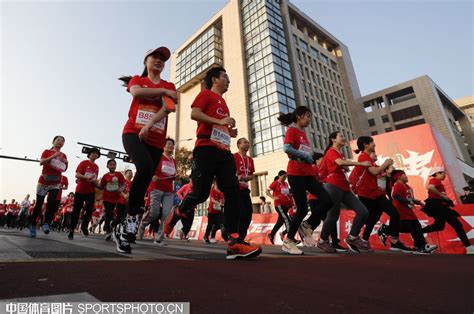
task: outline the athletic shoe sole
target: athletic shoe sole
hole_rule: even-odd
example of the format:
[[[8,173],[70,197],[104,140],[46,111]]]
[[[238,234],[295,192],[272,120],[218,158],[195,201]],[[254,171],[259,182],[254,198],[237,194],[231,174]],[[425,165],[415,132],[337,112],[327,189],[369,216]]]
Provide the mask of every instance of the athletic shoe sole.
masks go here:
[[[346,238],[345,240],[344,238],[344,241],[347,245],[350,252],[356,253],[360,253],[360,250],[354,245],[348,243]]]
[[[413,251],[412,254],[417,255],[431,255],[432,253],[433,252],[421,251]]]
[[[295,252],[293,250],[293,252],[289,249],[285,248],[287,247],[282,246],[282,251],[283,251],[291,255],[303,255],[304,253],[303,251]]]
[[[410,250],[402,250],[404,249],[390,247],[389,250],[395,252],[411,253],[413,252]]]
[[[245,254],[237,254],[227,255],[226,258],[227,259],[231,260],[235,259],[250,258],[256,257],[261,254],[262,250],[263,249],[259,248],[257,249],[252,251]]]

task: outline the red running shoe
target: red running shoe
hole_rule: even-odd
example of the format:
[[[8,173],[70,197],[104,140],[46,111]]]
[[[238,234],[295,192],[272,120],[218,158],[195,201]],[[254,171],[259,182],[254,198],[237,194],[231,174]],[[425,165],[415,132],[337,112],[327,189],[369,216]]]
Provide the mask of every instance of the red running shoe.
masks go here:
[[[261,254],[262,250],[260,246],[252,245],[239,239],[231,238],[227,245],[227,254],[226,259],[230,259],[251,258],[256,257]]]

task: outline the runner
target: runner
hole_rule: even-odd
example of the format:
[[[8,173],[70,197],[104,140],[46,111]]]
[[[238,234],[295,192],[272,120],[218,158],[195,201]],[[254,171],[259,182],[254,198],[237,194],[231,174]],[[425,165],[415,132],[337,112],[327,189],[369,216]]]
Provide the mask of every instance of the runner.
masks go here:
[[[107,168],[110,170],[102,178],[100,182],[100,189],[103,190],[102,197],[103,202],[103,206],[105,210],[105,224],[103,229],[106,233],[105,240],[111,240],[112,234],[112,228],[111,224],[114,219],[114,212],[120,197],[121,192],[125,189],[125,179],[121,172],[116,172],[116,168],[117,164],[114,159],[107,160]]]
[[[139,228],[138,234],[139,240],[143,239],[145,228],[152,223],[158,223],[158,219],[160,218],[161,222],[165,221],[172,209],[174,196],[173,185],[176,173],[176,162],[173,157],[175,142],[172,138],[167,138],[165,142],[164,152],[158,166],[155,171],[155,174],[150,185],[150,209],[148,214],[142,221]],[[155,238],[154,243],[162,246],[166,245],[164,238],[164,232],[163,223],[159,223],[158,230],[155,234]],[[152,229],[149,229],[151,234]]]
[[[288,215],[288,211],[293,205],[293,200],[288,183],[286,182],[287,174],[285,170],[279,170],[278,175],[268,188],[266,191],[267,195],[274,200],[274,207],[278,214],[278,219],[271,232],[267,235],[271,243],[274,244],[274,238],[279,229],[285,224],[286,234],[290,228],[290,219]],[[282,240],[283,242],[283,235]]]
[[[7,201],[5,200],[4,199],[3,204],[0,204],[0,227],[4,227],[6,223],[6,219]]]
[[[53,147],[44,151],[41,156],[40,161],[40,166],[43,166],[42,173],[38,181],[36,194],[36,204],[32,213],[29,217],[30,227],[30,236],[34,238],[36,235],[36,227],[38,215],[41,214],[42,209],[46,195],[48,195],[47,206],[43,228],[43,232],[48,235],[49,231],[49,226],[57,210],[58,204],[55,200],[61,188],[61,181],[62,173],[67,170],[68,164],[67,158],[65,154],[61,152],[61,148],[64,146],[65,140],[63,136],[55,136],[53,140]]]
[[[414,205],[425,205],[421,201],[414,198],[413,190],[408,184],[408,178],[403,170],[394,170],[392,173],[392,180],[395,182],[393,188],[392,194],[393,200],[393,204],[400,215],[400,232],[409,232],[414,240],[414,249],[411,251],[415,254],[430,254],[437,249],[436,245],[427,244],[422,231],[421,225],[414,211]],[[390,227],[384,225],[386,230]]]
[[[324,208],[322,208],[323,203],[319,202],[316,196],[308,192],[308,202],[311,212],[311,220],[307,222],[309,223],[314,230],[320,225],[320,223],[326,219],[327,213]],[[337,251],[335,252],[343,253],[347,252],[347,248],[343,247],[339,244],[340,240],[339,241],[338,235],[337,228],[334,228],[330,234],[331,238],[331,243],[332,247]],[[313,169],[313,174],[314,178],[318,181],[320,180],[318,171],[319,167],[324,155],[320,153],[315,152],[312,157],[314,162],[312,165]]]
[[[31,203],[29,199],[30,198],[30,194],[27,194],[24,200],[21,202],[20,207],[20,211],[18,221],[18,226],[20,230],[23,230],[24,226],[25,227],[28,215],[28,210],[31,205]]]
[[[194,211],[185,216],[183,215],[178,215],[175,213],[178,208],[176,205],[172,210],[168,217],[164,222],[164,232],[167,237],[170,237],[171,231],[172,233],[174,227],[179,220],[182,224],[182,228],[180,231],[180,239],[186,239],[187,232],[186,228],[188,232],[191,227],[194,216]],[[192,192],[193,188],[193,182],[191,178],[189,183],[183,185],[176,193],[176,195],[181,202],[188,194]]]
[[[145,194],[162,156],[167,130],[167,115],[170,111],[163,104],[165,97],[171,98],[176,104],[178,100],[175,85],[162,79],[161,76],[165,63],[170,58],[170,50],[164,46],[146,52],[144,59],[145,68],[141,76],[127,77],[120,78],[126,85],[133,98],[127,121],[123,130],[122,140],[125,149],[136,167],[137,171],[130,190],[127,206],[127,217],[118,227],[112,235],[116,243],[118,252],[131,253],[130,242],[134,242],[137,230],[137,217],[144,199]]]
[[[208,198],[214,177],[218,178],[217,183],[224,194],[227,204],[225,212],[225,227],[230,236],[227,246],[227,259],[246,258],[258,256],[261,252],[261,247],[250,245],[239,238],[240,207],[239,202],[239,185],[237,180],[235,162],[230,150],[231,138],[237,136],[236,122],[230,115],[226,102],[222,96],[228,89],[230,81],[225,69],[221,67],[214,67],[207,72],[205,78],[206,89],[202,90],[192,104],[191,118],[198,122],[196,146],[193,153],[193,167],[191,176],[193,181],[193,190],[180,204],[176,214],[187,216],[194,211],[195,206],[203,202]]]
[[[240,214],[239,234],[241,240],[245,240],[252,218],[253,208],[250,193],[249,184],[254,178],[253,174],[255,171],[254,162],[251,157],[247,156],[250,146],[250,142],[245,138],[240,138],[237,142],[238,152],[233,154],[237,170],[237,174],[239,183]]]
[[[100,223],[101,217],[105,216],[104,207],[103,202],[99,199],[97,199],[94,204],[94,207],[93,212],[91,218],[91,223],[89,228],[89,232],[95,235],[95,231],[99,225],[99,233],[101,232],[100,229]]]
[[[74,197],[74,193],[70,192],[67,197],[62,203],[62,211],[63,217],[61,227],[62,231],[66,231],[67,227],[70,225],[70,221],[73,210]]]
[[[423,233],[435,232],[444,230],[446,223],[452,226],[459,238],[462,242],[466,249],[467,254],[474,254],[474,248],[471,244],[469,239],[466,234],[461,223],[458,218],[460,215],[454,210],[450,208],[454,206],[453,201],[447,196],[445,188],[442,182],[446,177],[445,169],[441,167],[435,167],[431,169],[429,176],[431,177],[428,183],[428,197],[426,201],[426,205],[422,210],[429,216],[434,218],[433,224],[426,226],[422,229]]]
[[[400,215],[386,196],[387,177],[383,176],[384,171],[393,164],[394,160],[387,158],[381,166],[377,166],[374,159],[371,155],[376,158],[375,151],[376,144],[371,136],[362,136],[357,139],[357,148],[354,152],[359,155],[358,162],[371,162],[371,167],[359,166],[355,166],[349,178],[353,192],[357,194],[361,202],[365,205],[369,212],[369,216],[363,234],[362,239],[369,243],[370,236],[375,225],[380,219],[381,215],[385,212],[390,218],[390,222],[388,231],[391,237],[390,248],[391,251],[411,252],[412,250],[404,245],[399,239],[400,221]],[[382,239],[382,243],[386,246],[386,238]]]
[[[299,106],[292,112],[286,114],[280,113],[278,119],[281,124],[288,127],[285,137],[283,150],[288,155],[289,159],[287,170],[289,184],[291,188],[295,202],[297,210],[293,220],[291,222],[286,239],[283,243],[282,250],[293,255],[299,255],[304,253],[296,246],[295,235],[300,227],[304,236],[302,240],[306,246],[315,246],[317,243],[312,236],[314,228],[309,222],[312,222],[311,218],[302,223],[308,211],[307,191],[319,198],[322,209],[327,212],[331,207],[332,203],[331,198],[322,185],[312,176],[313,170],[312,166],[313,162],[311,145],[307,138],[304,129],[310,125],[312,113],[307,107]],[[335,251],[329,243],[323,248],[330,248],[330,251]]]
[[[77,183],[74,198],[73,211],[69,228],[68,239],[73,241],[74,235],[74,231],[77,225],[81,211],[84,207],[85,212],[82,219],[81,230],[84,236],[88,236],[89,233],[88,228],[94,207],[95,197],[95,188],[98,186],[97,181],[99,169],[95,162],[100,156],[100,151],[94,147],[89,150],[87,156],[88,160],[81,161],[76,169],[76,173]]]
[[[219,190],[217,184],[215,179],[211,188],[209,205],[208,210],[208,221],[205,233],[203,239],[205,243],[209,243],[214,244],[217,242],[215,237],[217,230],[221,229],[221,225],[223,220],[223,213],[225,201],[224,194]],[[208,237],[211,236],[211,239]]]
[[[351,251],[356,252],[369,252],[370,246],[368,242],[360,239],[359,235],[362,228],[368,218],[368,211],[364,204],[352,193],[349,182],[346,177],[345,173],[348,166],[360,166],[369,167],[373,164],[369,161],[357,162],[346,160],[341,150],[346,144],[346,140],[341,132],[336,132],[330,133],[329,142],[319,169],[320,178],[325,182],[324,187],[331,197],[334,205],[328,213],[323,225],[318,246],[320,248],[328,252],[335,251],[329,244],[328,239],[330,234],[334,229],[339,218],[341,203],[343,203],[349,208],[355,211],[356,215],[353,220],[351,229],[348,236],[345,241]]]

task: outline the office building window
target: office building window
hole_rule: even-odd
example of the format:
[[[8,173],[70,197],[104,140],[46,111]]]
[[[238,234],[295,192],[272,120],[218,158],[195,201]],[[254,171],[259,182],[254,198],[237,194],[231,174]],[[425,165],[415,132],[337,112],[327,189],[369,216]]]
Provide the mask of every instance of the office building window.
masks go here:
[[[375,120],[373,119],[369,119],[368,122],[370,127],[372,127],[376,125],[375,122]]]

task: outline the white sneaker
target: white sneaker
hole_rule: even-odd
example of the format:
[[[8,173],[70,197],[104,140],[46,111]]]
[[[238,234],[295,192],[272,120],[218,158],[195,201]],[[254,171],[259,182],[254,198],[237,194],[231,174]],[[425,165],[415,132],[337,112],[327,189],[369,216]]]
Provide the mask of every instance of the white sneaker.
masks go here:
[[[439,247],[436,245],[426,244],[425,246],[425,250],[429,252],[433,252]]]
[[[313,235],[313,230],[312,230],[310,225],[306,222],[304,222],[300,225],[301,231],[302,231],[304,235],[303,242],[304,246],[310,247],[314,247],[317,245],[317,241],[313,238],[312,233]]]
[[[290,254],[291,255],[302,255],[303,253],[303,251],[299,249],[294,241],[290,239],[285,239],[284,243],[283,241],[282,249],[283,251]]]
[[[163,240],[161,241],[155,240],[154,243],[155,244],[158,246],[163,247],[163,246],[167,246],[168,244]]]
[[[217,243],[217,240],[215,238],[211,238],[210,241],[211,244],[213,244]]]
[[[470,255],[474,254],[474,246],[472,245],[468,247],[466,247],[466,254]]]

